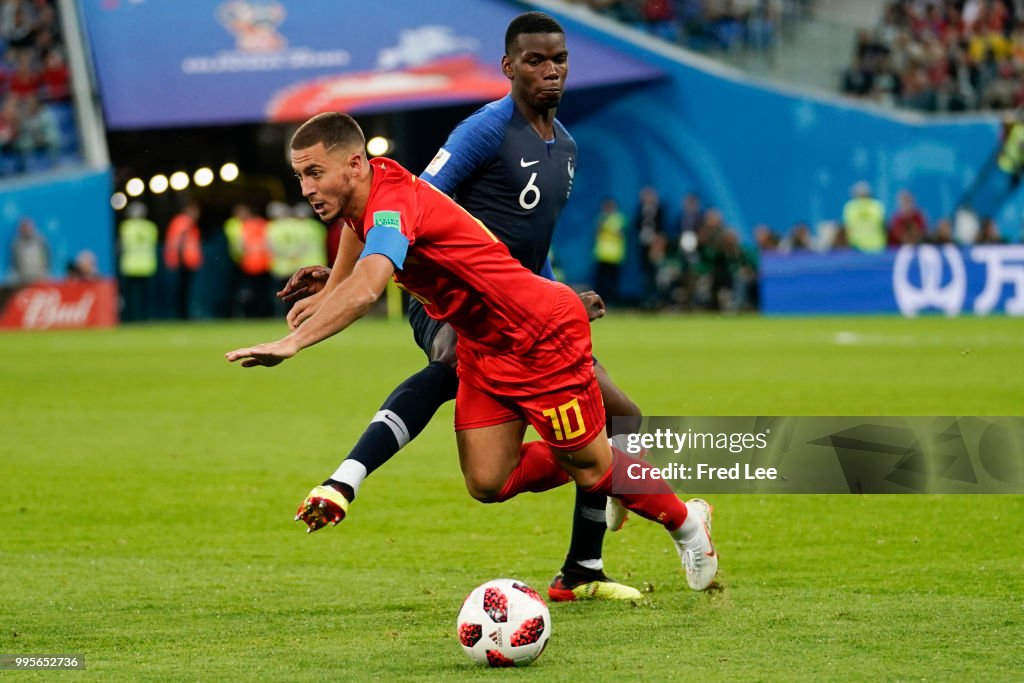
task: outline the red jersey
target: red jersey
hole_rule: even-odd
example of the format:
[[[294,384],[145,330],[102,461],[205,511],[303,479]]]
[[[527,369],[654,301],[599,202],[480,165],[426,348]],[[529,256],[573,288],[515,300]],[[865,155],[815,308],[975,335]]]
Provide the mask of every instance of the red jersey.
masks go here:
[[[350,225],[363,242],[370,230],[399,230],[409,243],[405,261],[395,275],[396,282],[422,302],[428,315],[451,324],[458,334],[460,346],[467,343],[480,351],[522,353],[531,348],[549,321],[562,285],[537,276],[521,265],[485,226],[446,195],[389,159],[379,158],[370,161],[373,172],[372,184],[363,219]]]

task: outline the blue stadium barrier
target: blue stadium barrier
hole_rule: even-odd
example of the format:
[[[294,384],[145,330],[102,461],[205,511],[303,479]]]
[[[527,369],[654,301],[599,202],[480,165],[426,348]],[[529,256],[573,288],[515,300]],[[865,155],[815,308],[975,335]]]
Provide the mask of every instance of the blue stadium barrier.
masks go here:
[[[827,253],[763,254],[761,258],[760,279],[762,313],[769,315],[900,314],[910,317],[926,314],[942,314],[947,316],[1004,314],[1024,316],[1024,245],[988,245],[969,247],[950,245],[922,245],[915,247],[909,246],[873,254],[845,251]]]

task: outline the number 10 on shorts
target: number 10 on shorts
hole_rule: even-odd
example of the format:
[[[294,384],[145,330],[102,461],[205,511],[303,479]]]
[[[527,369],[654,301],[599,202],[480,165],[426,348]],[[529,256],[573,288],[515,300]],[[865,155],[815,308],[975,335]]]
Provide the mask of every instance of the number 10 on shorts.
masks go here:
[[[570,440],[582,435],[586,430],[578,399],[574,398],[570,401],[555,408],[544,410],[542,414],[550,419],[554,430],[555,439],[559,441]]]

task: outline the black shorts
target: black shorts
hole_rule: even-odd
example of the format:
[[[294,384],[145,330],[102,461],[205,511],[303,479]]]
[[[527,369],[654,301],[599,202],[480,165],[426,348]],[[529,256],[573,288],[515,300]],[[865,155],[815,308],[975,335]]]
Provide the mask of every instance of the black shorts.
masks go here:
[[[435,319],[427,315],[422,304],[414,298],[410,298],[408,309],[409,322],[412,327],[416,344],[422,349],[429,359],[431,355],[431,350],[434,340],[438,333],[447,323]]]

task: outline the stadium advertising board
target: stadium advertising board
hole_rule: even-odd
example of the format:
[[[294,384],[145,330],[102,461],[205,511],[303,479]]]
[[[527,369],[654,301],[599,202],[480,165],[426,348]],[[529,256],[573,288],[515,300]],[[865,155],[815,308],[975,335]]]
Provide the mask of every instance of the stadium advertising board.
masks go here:
[[[26,287],[0,291],[0,328],[34,330],[64,329],[94,327],[109,327],[117,324],[117,286],[113,277],[92,281],[59,281],[33,284]]]
[[[112,130],[265,121],[301,121],[318,112],[330,109],[361,113],[498,99],[508,91],[508,82],[499,70],[505,26],[522,8],[497,0],[448,0],[444,3],[398,0],[381,3],[345,3],[334,0],[183,0],[179,2],[80,0],[95,62],[108,125]],[[661,74],[657,69],[586,37],[573,38],[573,89],[647,80]]]
[[[822,254],[764,254],[761,261],[762,311],[767,314],[854,314],[897,313],[910,317],[927,313],[940,313],[948,316],[1004,314],[1017,316],[1024,315],[1024,245],[986,245],[969,247],[922,245],[915,247],[908,246],[876,254],[849,252]]]

